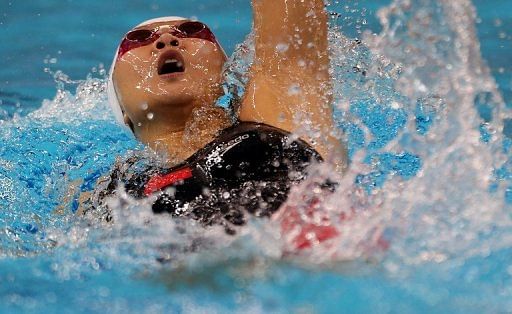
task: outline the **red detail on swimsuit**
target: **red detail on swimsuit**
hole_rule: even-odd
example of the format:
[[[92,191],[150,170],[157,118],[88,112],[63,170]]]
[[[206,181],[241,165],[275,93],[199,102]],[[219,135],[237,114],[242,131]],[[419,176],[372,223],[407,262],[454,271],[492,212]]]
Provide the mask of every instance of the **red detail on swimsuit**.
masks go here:
[[[295,206],[286,206],[279,211],[274,218],[277,218],[281,224],[281,229],[293,251],[298,251],[310,248],[315,244],[319,244],[339,236],[339,232],[332,222],[328,214],[321,207],[321,200],[314,196],[311,198],[304,197],[303,203],[299,205],[300,209]],[[340,216],[340,221],[345,219]]]
[[[193,176],[192,169],[187,167],[188,168],[183,168],[164,175],[157,175],[153,177],[149,180],[145,186],[144,195],[148,196],[157,191],[161,190],[161,189],[176,183],[179,181],[191,178]]]
[[[331,245],[328,240],[334,240],[342,235],[339,229],[342,222],[349,222],[357,214],[354,208],[339,212],[335,214],[327,212],[323,207],[321,200],[325,198],[332,192],[323,189],[322,194],[316,195],[310,195],[306,194],[302,195],[291,204],[283,206],[280,210],[273,215],[272,219],[280,223],[282,235],[286,244],[286,253],[291,254],[297,253],[304,250],[312,248],[317,245]],[[370,240],[368,244],[367,250],[372,253],[379,252],[384,252],[388,250],[390,246],[390,242],[381,234],[377,234],[375,238]]]

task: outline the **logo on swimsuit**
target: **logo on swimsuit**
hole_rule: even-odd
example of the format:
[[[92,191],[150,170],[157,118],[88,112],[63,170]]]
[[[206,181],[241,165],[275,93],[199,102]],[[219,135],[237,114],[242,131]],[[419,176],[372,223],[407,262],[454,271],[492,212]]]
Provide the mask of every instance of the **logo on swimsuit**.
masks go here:
[[[231,149],[235,146],[242,142],[242,141],[247,139],[251,136],[248,134],[242,134],[244,135],[240,135],[233,139],[225,143],[221,143],[216,147],[212,151],[206,158],[206,166],[210,168],[217,164],[221,163],[222,161],[222,156]]]

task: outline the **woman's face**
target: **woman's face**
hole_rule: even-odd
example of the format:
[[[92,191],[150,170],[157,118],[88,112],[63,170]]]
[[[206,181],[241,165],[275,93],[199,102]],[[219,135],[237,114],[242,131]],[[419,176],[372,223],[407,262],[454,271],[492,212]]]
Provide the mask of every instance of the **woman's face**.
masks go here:
[[[183,125],[194,107],[213,102],[219,96],[222,70],[227,57],[208,28],[202,28],[203,24],[197,22],[183,21],[174,22],[161,22],[138,27],[127,34],[120,47],[113,76],[114,85],[125,116],[125,121],[130,121],[136,128],[152,121],[163,120],[179,125],[182,119]]]

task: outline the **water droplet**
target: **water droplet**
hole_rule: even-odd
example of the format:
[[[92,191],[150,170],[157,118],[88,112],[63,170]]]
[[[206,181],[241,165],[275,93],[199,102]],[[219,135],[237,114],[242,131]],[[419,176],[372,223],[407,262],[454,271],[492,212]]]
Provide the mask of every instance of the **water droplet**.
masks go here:
[[[297,84],[293,84],[289,87],[288,91],[288,95],[291,96],[297,95],[300,94],[301,90],[300,86]]]
[[[277,43],[276,49],[278,53],[283,53],[287,51],[289,49],[289,45],[288,45],[284,43],[279,43],[278,45]]]
[[[153,120],[154,116],[155,115],[151,112],[150,111],[147,115],[147,119],[149,120]]]
[[[222,195],[223,198],[226,199],[230,198],[230,193],[228,192],[224,192]]]
[[[391,108],[395,109],[399,109],[403,106],[399,103],[394,101],[391,103]]]

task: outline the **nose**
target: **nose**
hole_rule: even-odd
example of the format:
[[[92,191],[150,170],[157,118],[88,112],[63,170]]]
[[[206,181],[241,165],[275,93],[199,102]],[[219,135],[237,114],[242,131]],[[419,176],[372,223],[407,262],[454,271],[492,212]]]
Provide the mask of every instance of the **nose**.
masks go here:
[[[158,40],[154,42],[154,47],[159,50],[165,48],[167,45],[175,47],[179,47],[180,43],[179,39],[171,34],[169,33],[163,33]]]

